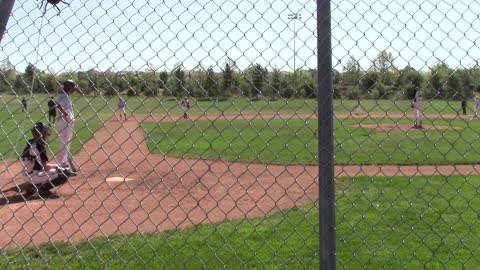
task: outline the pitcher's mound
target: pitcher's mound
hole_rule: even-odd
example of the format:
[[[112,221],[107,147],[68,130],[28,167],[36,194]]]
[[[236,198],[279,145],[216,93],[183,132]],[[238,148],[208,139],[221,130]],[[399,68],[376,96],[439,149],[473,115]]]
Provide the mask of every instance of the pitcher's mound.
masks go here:
[[[420,130],[436,130],[457,129],[461,129],[458,127],[449,126],[429,125],[423,125],[423,129],[415,129],[413,125],[414,124],[410,124],[388,123],[382,123],[380,124],[359,124],[353,125],[354,127],[367,128],[372,129],[378,132],[394,132],[399,131]]]

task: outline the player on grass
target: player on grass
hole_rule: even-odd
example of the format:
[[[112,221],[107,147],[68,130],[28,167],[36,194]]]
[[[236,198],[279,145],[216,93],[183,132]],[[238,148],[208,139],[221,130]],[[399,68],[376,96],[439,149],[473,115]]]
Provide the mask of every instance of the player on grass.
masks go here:
[[[360,97],[357,97],[357,105],[355,109],[355,113],[356,115],[360,115],[363,114],[362,106],[361,104]]]
[[[461,102],[462,115],[467,115],[467,97],[464,97]]]
[[[117,105],[117,111],[120,111],[120,120],[122,120],[122,113],[124,117],[124,120],[127,120],[126,110],[125,106],[126,108],[126,101],[122,98],[120,97],[118,102]]]
[[[414,128],[418,129],[422,129],[423,128],[422,123],[424,117],[423,110],[423,95],[422,91],[418,88],[416,88],[415,94],[414,98],[412,102],[414,110]]]
[[[53,95],[51,95],[49,100],[47,104],[48,106],[48,120],[50,124],[55,123],[56,117],[57,116],[56,111],[56,103]]]
[[[180,105],[181,105],[181,107],[184,112],[183,117],[184,119],[188,119],[188,113],[187,115],[189,108],[190,110],[190,103],[187,96],[185,96]]]
[[[474,99],[474,113],[473,118],[477,119],[478,117],[478,110],[480,106],[480,99],[477,94],[476,96],[475,94]]]

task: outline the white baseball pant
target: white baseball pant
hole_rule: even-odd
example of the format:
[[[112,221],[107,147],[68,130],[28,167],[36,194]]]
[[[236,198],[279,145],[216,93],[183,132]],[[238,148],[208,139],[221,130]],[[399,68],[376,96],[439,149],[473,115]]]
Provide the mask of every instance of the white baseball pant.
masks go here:
[[[418,104],[415,104],[415,113],[414,117],[416,122],[421,121],[422,121],[424,116],[422,110],[422,106]]]
[[[62,165],[67,163],[69,158],[70,153],[69,153],[71,145],[71,143],[73,135],[73,123],[68,123],[62,119],[60,119],[57,123],[58,133],[58,137],[60,141],[60,145],[59,152],[55,155],[55,159],[57,163],[57,164]]]

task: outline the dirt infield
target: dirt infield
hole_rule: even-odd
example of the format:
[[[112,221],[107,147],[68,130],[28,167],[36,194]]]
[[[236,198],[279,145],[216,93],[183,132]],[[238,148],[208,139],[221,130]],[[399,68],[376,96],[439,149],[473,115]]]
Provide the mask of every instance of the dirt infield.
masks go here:
[[[318,166],[290,166],[254,164],[216,160],[179,159],[150,154],[140,125],[141,121],[174,121],[179,120],[168,117],[141,117],[135,116],[124,122],[113,120],[106,122],[103,128],[97,131],[92,139],[85,143],[83,148],[74,158],[81,168],[79,175],[57,191],[59,198],[44,201],[36,200],[26,202],[14,192],[5,192],[0,200],[0,219],[2,226],[0,233],[0,247],[19,247],[51,241],[75,241],[119,233],[156,232],[199,224],[220,222],[229,219],[240,219],[261,216],[283,208],[287,208],[317,200],[319,195],[318,178]],[[476,174],[480,167],[475,165],[445,166],[390,166],[335,166],[337,176],[381,175],[388,176],[445,174]],[[0,184],[3,189],[13,186],[12,178],[17,183],[22,183],[21,164],[17,161],[2,164],[0,170]],[[193,120],[209,119],[286,118],[316,118],[315,115],[258,115],[232,116],[201,116]]]

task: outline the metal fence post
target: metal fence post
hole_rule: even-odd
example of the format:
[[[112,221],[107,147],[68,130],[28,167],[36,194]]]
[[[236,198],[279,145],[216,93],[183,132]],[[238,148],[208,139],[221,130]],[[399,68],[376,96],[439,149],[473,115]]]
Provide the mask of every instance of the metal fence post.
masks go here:
[[[15,2],[15,0],[0,0],[0,43],[1,43],[10,15]]]
[[[317,76],[318,84],[318,112],[319,156],[320,220],[320,269],[336,269],[336,246],[335,223],[335,197],[333,139],[333,106],[332,65],[331,30],[330,0],[317,0],[317,48],[318,52],[317,65],[318,72]]]

